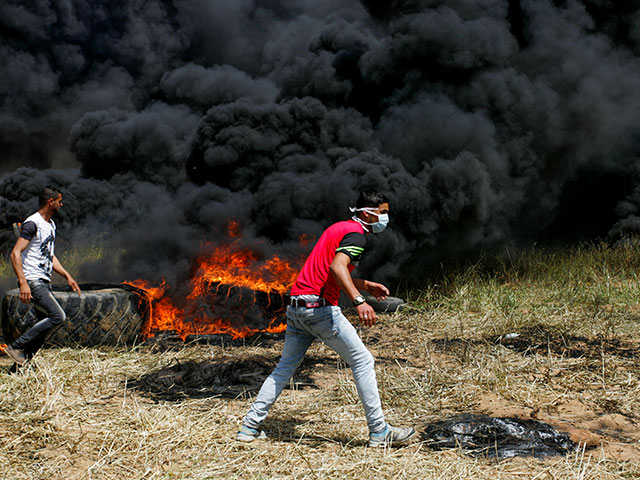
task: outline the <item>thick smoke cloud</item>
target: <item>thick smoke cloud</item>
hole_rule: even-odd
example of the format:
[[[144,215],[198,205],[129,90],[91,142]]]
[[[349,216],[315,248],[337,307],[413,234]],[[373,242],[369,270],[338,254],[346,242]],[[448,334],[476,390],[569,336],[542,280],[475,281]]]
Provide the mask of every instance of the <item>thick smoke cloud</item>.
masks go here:
[[[81,281],[118,281],[140,277],[181,288],[204,241],[223,241],[230,220],[238,221],[246,242],[262,254],[296,255],[305,249],[297,243],[301,235],[318,235],[330,222],[348,217],[347,207],[361,189],[383,189],[392,201],[392,229],[379,237],[361,269],[381,280],[398,279],[448,258],[507,243],[576,241],[608,236],[613,239],[640,231],[640,81],[640,5],[592,0],[394,0],[390,1],[170,0],[40,0],[27,3],[11,0],[0,5],[0,153],[0,240],[6,253],[12,243],[9,226],[34,211],[39,188],[53,182],[65,191],[59,231],[66,248],[100,243],[113,254],[82,267]]]

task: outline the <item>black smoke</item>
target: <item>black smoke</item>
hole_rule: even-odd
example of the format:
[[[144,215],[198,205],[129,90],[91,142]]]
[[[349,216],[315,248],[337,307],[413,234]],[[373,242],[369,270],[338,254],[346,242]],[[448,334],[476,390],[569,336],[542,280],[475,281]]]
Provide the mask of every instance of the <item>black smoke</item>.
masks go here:
[[[0,220],[3,251],[11,249],[10,225],[36,210],[35,195],[42,186],[55,182],[65,193],[58,228],[66,249],[99,242],[111,253],[81,270],[82,281],[117,281],[141,277],[178,286],[188,277],[203,241],[222,241],[230,220],[238,220],[246,242],[263,255],[300,253],[299,235],[319,235],[331,222],[348,217],[348,209],[361,189],[381,189],[391,198],[391,229],[378,237],[361,270],[381,280],[399,279],[445,259],[506,243],[567,242],[626,236],[640,231],[640,7],[631,1],[561,0],[333,0],[322,2],[307,0],[146,0],[6,0],[0,7]]]

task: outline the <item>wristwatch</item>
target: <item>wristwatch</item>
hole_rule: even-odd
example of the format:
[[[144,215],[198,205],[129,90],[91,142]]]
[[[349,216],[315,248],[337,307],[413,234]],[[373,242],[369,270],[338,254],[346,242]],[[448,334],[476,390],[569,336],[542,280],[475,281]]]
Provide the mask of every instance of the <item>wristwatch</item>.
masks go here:
[[[366,299],[361,295],[357,295],[353,301],[353,305],[356,307],[366,302]]]

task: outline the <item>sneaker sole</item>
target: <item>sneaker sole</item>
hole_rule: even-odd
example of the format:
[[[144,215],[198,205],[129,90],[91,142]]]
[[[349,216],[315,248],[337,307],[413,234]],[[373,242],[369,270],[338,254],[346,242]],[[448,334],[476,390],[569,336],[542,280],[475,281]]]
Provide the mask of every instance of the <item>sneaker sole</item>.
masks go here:
[[[262,431],[261,431],[256,435],[248,435],[240,433],[239,432],[236,436],[236,440],[242,442],[248,443],[252,442],[256,440],[259,440],[267,438],[266,434]]]

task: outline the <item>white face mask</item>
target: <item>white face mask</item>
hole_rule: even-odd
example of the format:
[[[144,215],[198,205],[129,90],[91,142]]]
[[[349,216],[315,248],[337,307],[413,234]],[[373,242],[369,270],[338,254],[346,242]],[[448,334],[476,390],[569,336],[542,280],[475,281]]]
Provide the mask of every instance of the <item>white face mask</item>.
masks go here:
[[[373,233],[381,233],[387,227],[389,222],[389,218],[388,214],[377,213],[375,208],[360,208],[350,207],[350,211],[353,213],[360,211],[363,211],[377,216],[379,221],[372,223],[366,222],[360,218],[356,215],[353,216],[352,219],[362,224],[368,230],[365,225],[370,226]]]

